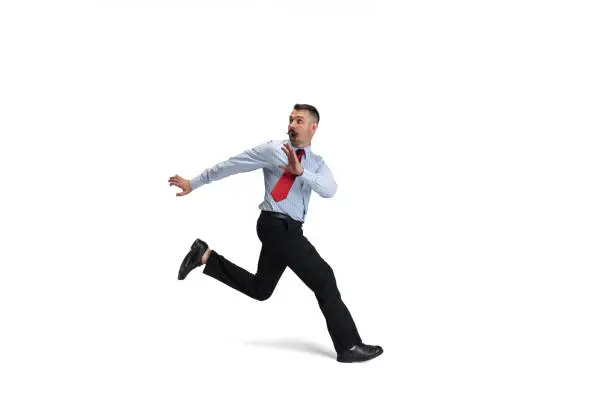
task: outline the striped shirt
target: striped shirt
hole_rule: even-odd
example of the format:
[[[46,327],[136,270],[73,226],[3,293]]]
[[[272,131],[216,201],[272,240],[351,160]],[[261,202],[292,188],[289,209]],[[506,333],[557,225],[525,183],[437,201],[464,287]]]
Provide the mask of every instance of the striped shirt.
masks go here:
[[[336,193],[337,185],[330,170],[321,157],[313,153],[310,146],[302,148],[305,152],[301,160],[301,164],[304,169],[302,176],[297,176],[290,190],[286,199],[277,202],[271,197],[271,192],[284,171],[279,165],[287,165],[288,161],[287,156],[280,147],[285,143],[290,143],[290,140],[272,140],[257,146],[203,171],[200,175],[190,180],[191,189],[195,189],[201,186],[238,173],[248,172],[259,169],[263,169],[265,192],[263,201],[258,209],[283,213],[300,222],[304,222],[307,213],[310,196],[313,190],[321,196],[327,198],[331,197]],[[300,149],[292,145],[294,150]]]

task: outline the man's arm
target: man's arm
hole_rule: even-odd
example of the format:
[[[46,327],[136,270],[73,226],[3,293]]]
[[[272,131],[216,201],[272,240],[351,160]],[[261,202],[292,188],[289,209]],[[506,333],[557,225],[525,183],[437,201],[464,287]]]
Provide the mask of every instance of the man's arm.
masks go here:
[[[335,194],[337,190],[337,185],[329,168],[321,157],[321,164],[315,173],[307,169],[303,168],[303,172],[301,176],[308,185],[317,193],[322,197],[329,198]]]
[[[195,177],[189,181],[191,189],[195,189],[199,187],[235,174],[240,173],[248,172],[268,166],[270,162],[271,145],[271,141],[245,151],[242,153],[203,171],[200,175]]]

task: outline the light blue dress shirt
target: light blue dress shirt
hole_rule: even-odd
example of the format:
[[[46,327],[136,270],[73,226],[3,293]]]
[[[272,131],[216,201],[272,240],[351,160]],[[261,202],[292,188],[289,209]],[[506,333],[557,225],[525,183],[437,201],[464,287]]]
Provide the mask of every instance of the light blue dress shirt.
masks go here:
[[[305,153],[300,163],[304,169],[302,176],[297,176],[290,190],[286,199],[276,202],[271,195],[272,190],[284,172],[278,165],[287,165],[288,161],[287,156],[280,147],[285,143],[290,143],[290,140],[271,140],[244,152],[203,171],[200,175],[190,180],[191,189],[195,189],[204,185],[238,173],[248,172],[259,169],[263,169],[265,188],[264,200],[259,206],[260,210],[273,211],[283,213],[300,222],[304,222],[307,213],[310,196],[313,190],[323,197],[327,198],[331,197],[336,193],[337,185],[330,170],[321,157],[313,153],[310,146],[304,147]],[[300,149],[292,145],[295,150]]]

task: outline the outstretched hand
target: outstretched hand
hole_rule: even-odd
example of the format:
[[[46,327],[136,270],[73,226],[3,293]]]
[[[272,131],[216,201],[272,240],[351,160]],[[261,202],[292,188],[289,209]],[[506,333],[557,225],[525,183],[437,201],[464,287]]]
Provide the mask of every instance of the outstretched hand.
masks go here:
[[[189,194],[192,190],[189,181],[177,175],[170,177],[168,181],[170,186],[176,186],[182,189],[183,191],[176,193],[176,196],[183,196]]]
[[[279,165],[280,168],[291,173],[299,176],[302,175],[304,170],[299,160],[295,151],[289,143],[285,143],[281,148],[287,156],[288,160],[288,165]]]

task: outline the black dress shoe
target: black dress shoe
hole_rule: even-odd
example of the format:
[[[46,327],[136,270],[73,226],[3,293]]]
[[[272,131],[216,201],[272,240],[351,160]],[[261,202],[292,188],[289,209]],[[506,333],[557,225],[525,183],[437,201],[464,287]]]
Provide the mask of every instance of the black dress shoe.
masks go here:
[[[337,357],[337,361],[347,363],[357,362],[361,362],[369,360],[375,358],[383,353],[382,347],[378,346],[367,345],[362,343],[354,346],[352,348],[339,352]]]
[[[208,245],[203,241],[197,238],[193,243],[190,250],[184,258],[180,267],[178,277],[179,280],[184,280],[187,274],[191,271],[197,267],[202,265],[201,258],[208,248]]]

